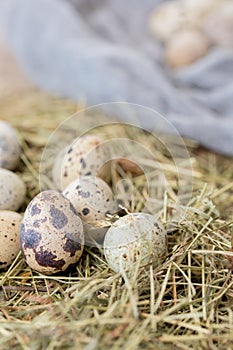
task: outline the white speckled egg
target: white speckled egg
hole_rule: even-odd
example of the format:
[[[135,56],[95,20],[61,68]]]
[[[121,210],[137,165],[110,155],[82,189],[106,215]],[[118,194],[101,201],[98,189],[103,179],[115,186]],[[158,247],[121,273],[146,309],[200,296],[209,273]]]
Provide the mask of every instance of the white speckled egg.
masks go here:
[[[16,212],[4,210],[0,210],[0,238],[1,242],[0,249],[0,269],[4,269],[10,265],[18,254],[20,250],[20,227],[22,219],[22,216]]]
[[[74,264],[78,261],[82,254],[84,243],[83,225],[81,220],[76,211],[68,199],[67,199],[58,192],[49,190],[40,193],[31,201],[25,212],[21,227],[20,240],[22,253],[28,265],[33,269],[45,274],[51,274],[66,270],[69,266]]]
[[[18,165],[20,158],[21,149],[17,139],[17,135],[13,127],[12,127],[7,123],[3,121],[0,121],[0,166],[1,168],[5,168],[10,170],[14,170]]]
[[[211,45],[209,38],[203,33],[197,30],[191,29],[193,30],[187,30],[175,33],[173,37],[167,42],[165,49],[165,62],[172,68],[178,68],[186,66],[191,64],[206,55]]]
[[[114,208],[114,204],[113,195],[111,188],[101,179],[97,177],[91,176],[84,176],[78,178],[70,184],[64,189],[63,194],[66,198],[68,198],[75,208],[83,221],[88,222],[100,220],[104,220],[106,218],[106,214],[108,214],[112,212]]]
[[[71,144],[64,149],[60,151],[55,161],[52,173],[54,183],[59,190],[62,190],[70,183],[80,176],[84,176],[89,175],[97,176],[97,175],[107,181],[109,178],[110,171],[109,170],[109,163],[107,163],[110,159],[110,150],[101,138],[97,136],[93,135],[85,135],[77,139]]]
[[[173,0],[161,4],[156,7],[151,13],[149,20],[149,26],[151,33],[155,35],[159,39],[166,42],[176,31],[182,29],[187,22],[186,14],[184,12],[184,8],[179,1],[173,1]]]
[[[153,262],[154,266],[158,266],[164,260],[167,250],[167,246],[166,233],[164,229],[154,216],[146,213],[131,213],[117,220],[110,228],[106,234],[104,241],[104,253],[107,261],[110,268],[116,272],[120,272],[122,268],[125,270],[130,270],[133,266],[134,263],[140,259],[140,263],[145,264],[151,261]]]
[[[91,229],[91,222],[95,222],[97,221],[106,219],[106,215],[111,213],[115,210],[113,194],[111,188],[101,179],[97,177],[91,176],[83,176],[85,177],[80,177],[67,186],[67,188],[63,191],[63,195],[70,200],[74,207],[77,211],[83,221],[90,225],[84,225],[84,231],[90,235],[90,232],[94,239],[101,241],[107,230],[101,229]]]
[[[1,169],[0,167],[0,210],[9,210],[16,211],[20,208],[23,203],[24,202],[26,193],[26,189],[25,185],[18,175],[6,169]]]
[[[203,18],[205,19],[207,15],[216,9],[218,9],[218,8],[220,5],[223,5],[223,6],[226,5],[226,2],[225,1],[223,2],[222,0],[183,0],[182,6],[183,5],[183,6],[186,10],[190,12],[194,18],[197,18],[197,19],[203,19]],[[225,4],[223,5],[223,3],[225,2]]]

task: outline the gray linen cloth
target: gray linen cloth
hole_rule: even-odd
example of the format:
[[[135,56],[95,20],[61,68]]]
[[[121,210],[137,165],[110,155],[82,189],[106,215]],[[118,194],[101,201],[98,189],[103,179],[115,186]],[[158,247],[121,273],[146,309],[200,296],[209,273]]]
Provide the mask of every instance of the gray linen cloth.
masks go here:
[[[162,1],[154,0],[21,0],[0,1],[0,24],[4,30],[6,39],[28,76],[41,88],[78,101],[85,100],[90,105],[114,101],[126,101],[152,108],[160,113],[175,126],[181,135],[187,136],[214,150],[229,155],[233,155],[233,52],[218,48],[213,48],[206,57],[185,68],[177,70],[169,70],[163,62],[163,48],[148,31],[148,14]],[[154,129],[157,120],[148,122],[142,115],[139,123],[144,127]],[[127,119],[127,113],[122,117]]]

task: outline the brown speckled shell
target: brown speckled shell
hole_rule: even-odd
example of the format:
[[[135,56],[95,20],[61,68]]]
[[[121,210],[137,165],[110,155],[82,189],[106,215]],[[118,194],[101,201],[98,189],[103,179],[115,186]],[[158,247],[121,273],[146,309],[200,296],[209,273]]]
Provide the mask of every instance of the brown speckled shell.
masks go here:
[[[0,213],[0,242],[1,240],[0,249],[0,269],[4,269],[10,265],[18,254],[20,250],[20,226],[22,219],[21,215],[13,211],[1,210]]]
[[[26,193],[26,189],[25,185],[18,175],[6,169],[1,169],[0,167],[0,210],[9,210],[16,211],[20,208],[23,203],[24,202]]]
[[[59,193],[55,191],[44,191],[37,195],[30,203],[26,210],[21,227],[20,239],[21,249],[24,257],[29,266],[33,269],[45,274],[51,274],[66,270],[69,266],[74,264],[78,261],[82,254],[84,243],[83,225],[77,213],[71,203]]]
[[[5,168],[10,170],[14,170],[18,165],[20,159],[20,155],[21,151],[20,146],[18,142],[16,133],[14,129],[7,123],[3,121],[0,121],[0,168]]]
[[[97,177],[91,176],[83,176],[85,177],[80,177],[74,181],[63,191],[63,195],[70,200],[76,210],[84,222],[90,222],[105,219],[107,214],[111,213],[114,209],[113,200],[113,195],[112,191],[108,185],[101,179]]]
[[[53,179],[54,183],[59,190],[63,190],[73,181],[80,176],[87,176],[91,175],[100,177],[106,181],[108,181],[110,172],[110,166],[108,162],[111,158],[109,149],[104,143],[102,139],[97,136],[93,135],[86,135],[79,138],[60,152],[57,157],[54,164],[53,171]]]

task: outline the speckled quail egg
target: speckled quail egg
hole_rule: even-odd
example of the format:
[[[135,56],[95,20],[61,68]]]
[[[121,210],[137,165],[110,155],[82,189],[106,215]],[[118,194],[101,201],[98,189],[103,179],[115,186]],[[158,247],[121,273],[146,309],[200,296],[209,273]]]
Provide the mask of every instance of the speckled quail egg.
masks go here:
[[[175,33],[173,37],[167,42],[165,49],[165,60],[168,65],[173,68],[179,68],[193,63],[197,60],[206,55],[211,45],[209,38],[203,33],[197,30],[194,29],[182,31]]]
[[[16,211],[20,208],[23,203],[25,199],[26,192],[26,188],[25,185],[18,175],[9,170],[0,168],[0,210],[9,210]]]
[[[174,1],[172,0],[161,4],[154,9],[151,13],[149,20],[149,27],[151,32],[160,40],[165,42],[170,39],[173,34],[177,31],[181,29],[186,25],[188,20],[187,18],[187,14],[184,13],[184,8],[179,1]]]
[[[225,1],[220,3],[222,5],[215,9],[206,19],[205,24],[204,22],[203,27],[204,33],[208,35],[215,44],[228,49],[233,49],[233,42],[232,38],[233,34],[233,1]]]
[[[181,3],[185,9],[191,13],[194,18],[199,19],[205,18],[206,16],[220,6],[223,2],[222,0],[194,0],[182,0]]]
[[[140,263],[145,264],[151,261],[153,262],[154,266],[158,266],[163,261],[167,251],[167,246],[166,233],[164,229],[154,216],[146,213],[131,213],[117,220],[110,228],[107,232],[104,241],[104,253],[109,267],[116,272],[120,272],[122,269],[129,270],[132,268],[134,263],[140,259]]]
[[[74,264],[78,261],[82,254],[84,243],[83,225],[81,220],[70,201],[56,191],[49,190],[39,193],[29,204],[25,212],[21,227],[20,238],[21,249],[24,257],[28,265],[35,270],[45,274],[52,274],[58,272],[65,271],[69,266]]]
[[[1,242],[0,249],[0,269],[3,269],[9,266],[13,261],[19,252],[20,250],[20,227],[22,219],[22,216],[16,212],[4,210],[0,210],[0,238]]]
[[[18,166],[20,158],[21,149],[18,141],[16,132],[12,126],[7,123],[3,121],[0,121],[0,166],[1,168],[5,168],[11,170],[13,170]]]
[[[97,177],[91,176],[84,176],[80,177],[71,183],[64,189],[63,194],[66,198],[68,198],[75,208],[83,221],[89,222],[94,221],[105,219],[107,214],[112,212],[114,206],[113,195],[111,188],[101,179]]]
[[[110,172],[109,169],[110,152],[109,148],[103,141],[100,137],[93,135],[85,135],[78,138],[71,144],[64,149],[60,151],[55,161],[52,173],[54,183],[59,190],[62,190],[70,183],[80,176],[84,176],[89,175],[98,176],[108,181]]]
[[[115,208],[113,194],[111,188],[101,179],[97,177],[91,176],[83,176],[85,177],[80,177],[67,186],[67,188],[63,191],[63,195],[70,200],[74,207],[77,211],[83,221],[88,224],[84,226],[85,231],[90,234],[92,231],[92,237],[100,242],[101,238],[101,234],[105,236],[106,230],[101,229],[91,230],[91,222],[93,222],[106,219],[106,215],[112,213]]]

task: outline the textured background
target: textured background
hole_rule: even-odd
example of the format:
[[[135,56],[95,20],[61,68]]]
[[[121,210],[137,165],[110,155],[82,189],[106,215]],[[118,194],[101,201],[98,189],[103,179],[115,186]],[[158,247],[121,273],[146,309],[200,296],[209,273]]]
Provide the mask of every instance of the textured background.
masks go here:
[[[181,134],[194,138],[206,146],[226,154],[233,154],[233,52],[215,48],[204,58],[187,68],[173,71],[166,68],[162,59],[162,48],[150,35],[147,28],[148,14],[161,0],[146,0],[142,2],[135,0],[107,0],[20,0],[9,0],[0,3],[0,24],[3,29],[7,43],[16,56],[20,65],[30,79],[42,88],[62,96],[69,97],[77,101],[85,101],[88,105],[114,101],[127,101],[150,107],[158,111],[174,124]],[[141,115],[141,125],[148,127],[148,121]],[[156,126],[152,119],[149,123],[152,129]],[[122,117],[127,119],[126,112]]]
[[[31,85],[25,74],[21,70],[14,56],[9,50],[0,33],[0,97],[8,96],[19,92],[24,91],[30,87]]]

